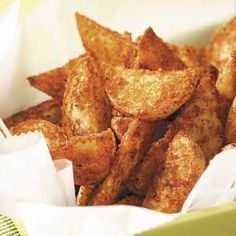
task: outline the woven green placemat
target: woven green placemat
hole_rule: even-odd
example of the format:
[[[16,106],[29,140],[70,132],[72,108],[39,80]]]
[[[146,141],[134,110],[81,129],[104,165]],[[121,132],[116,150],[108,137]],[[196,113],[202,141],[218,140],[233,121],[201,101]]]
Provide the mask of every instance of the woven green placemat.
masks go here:
[[[0,216],[0,236],[25,236],[29,235],[27,234],[25,226],[20,222],[18,221],[14,221],[8,217],[1,215]]]

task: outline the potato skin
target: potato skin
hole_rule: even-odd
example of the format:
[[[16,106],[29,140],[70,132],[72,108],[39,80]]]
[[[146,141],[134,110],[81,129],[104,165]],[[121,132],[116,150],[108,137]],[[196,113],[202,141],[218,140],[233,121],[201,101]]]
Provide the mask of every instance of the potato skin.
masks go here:
[[[103,131],[110,127],[111,117],[111,107],[103,85],[103,81],[99,73],[99,70],[93,58],[85,56],[80,58],[80,59],[68,78],[65,91],[63,100],[62,113],[62,125],[65,129],[68,136],[79,135],[85,135],[102,132]]]
[[[136,45],[131,42],[129,37],[127,40],[127,34],[124,36],[116,32],[106,28],[98,24],[94,21],[76,12],[76,17],[77,25],[83,45],[87,52],[93,57],[99,60],[104,61],[110,63],[114,65],[122,65],[129,68],[133,66],[136,53]]]
[[[114,135],[110,128],[102,133],[85,136],[74,136],[69,138],[65,133],[64,129],[51,123],[47,121],[41,120],[28,120],[21,123],[15,127],[11,129],[12,134],[17,134],[24,133],[37,130],[43,133],[52,156],[53,160],[60,159],[66,159],[71,160],[73,164],[74,176],[75,184],[79,185],[83,185],[100,183],[109,173],[113,162],[116,149],[116,144]]]
[[[200,78],[200,70],[197,68],[191,68],[180,71],[152,71],[137,69],[127,69],[119,66],[113,67],[107,64],[103,65],[106,80],[105,81],[105,89],[114,108],[124,115],[130,116],[134,116],[142,120],[150,121],[164,119],[173,113],[190,98]]]
[[[205,168],[205,161],[204,156],[198,144],[194,142],[190,136],[183,132],[179,132],[174,138],[170,144],[166,153],[166,160],[162,174],[156,176],[146,196],[142,206],[159,211],[169,213],[174,213],[180,211],[183,204],[185,200],[200,176],[203,172]]]
[[[221,64],[236,47],[236,17],[233,17],[230,21],[226,23],[215,32],[211,40],[206,49],[205,57],[206,57],[205,61],[208,63],[213,65],[219,68]]]
[[[77,63],[79,59],[79,57],[78,57],[71,60],[67,63],[61,67],[56,68],[42,73],[38,75],[32,76],[28,78],[30,85],[43,92],[53,97],[58,99],[62,99],[64,93],[66,81],[70,72],[72,69]]]
[[[152,70],[158,70],[160,69],[165,71],[172,70],[179,70],[187,68],[186,66],[176,54],[163,42],[161,38],[158,37],[152,29],[150,26],[139,39],[137,45],[138,43],[137,48],[136,67],[139,68],[147,69]]]
[[[41,119],[49,121],[55,124],[60,124],[61,122],[61,101],[56,99],[52,99],[47,101],[46,101],[15,114],[5,119],[4,122],[9,129],[14,126],[18,125],[20,123],[29,119]]]

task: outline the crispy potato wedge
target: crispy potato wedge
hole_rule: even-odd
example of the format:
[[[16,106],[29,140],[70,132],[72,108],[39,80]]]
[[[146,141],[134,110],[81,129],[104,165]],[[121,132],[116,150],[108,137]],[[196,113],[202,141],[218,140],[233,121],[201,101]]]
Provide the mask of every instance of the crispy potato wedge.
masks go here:
[[[99,74],[97,66],[93,58],[89,57],[82,57],[79,61],[70,75],[67,81],[66,87],[63,100],[62,113],[62,125],[65,129],[66,133],[70,136],[75,135],[85,135],[94,133],[98,133],[105,130],[110,127],[111,119],[111,106],[103,85],[103,80]]]
[[[165,72],[136,69],[127,69],[119,66],[113,67],[107,64],[102,66],[105,67],[104,71],[106,80],[105,85],[106,91],[114,108],[124,115],[139,117],[140,119],[149,121],[166,118],[173,113],[188,100],[191,96],[200,77],[200,70],[197,68],[191,68],[180,71],[169,71]]]
[[[142,206],[152,209],[168,213],[174,213],[180,211],[181,208],[185,200],[200,176],[203,172],[206,166],[204,156],[200,148],[196,142],[194,142],[190,136],[183,132],[179,132],[174,138],[170,144],[166,153],[166,160],[164,169],[162,173],[157,175],[148,191]]]
[[[125,37],[118,33],[104,27],[98,24],[94,21],[78,13],[76,13],[77,24],[81,39],[83,43],[84,47],[88,53],[98,60],[105,61],[112,64],[117,65],[123,65],[127,67],[131,67],[133,66],[136,53],[136,45],[130,41],[130,38]]]
[[[234,98],[236,94],[236,51],[235,49],[229,56],[228,58],[223,61],[219,67],[219,73],[218,78],[216,82],[216,87],[220,94],[227,99],[232,101]],[[236,50],[236,45],[235,44],[235,48]]]
[[[53,99],[46,101],[39,104],[35,106],[29,108],[16,114],[12,115],[12,116],[5,119],[4,122],[9,129],[14,126],[18,125],[20,123],[29,119],[40,119],[47,120],[55,124],[60,124],[61,122],[61,101],[56,99]]]
[[[92,197],[98,186],[99,185],[93,184],[89,184],[91,185],[84,185],[80,186],[79,191],[77,197],[77,205],[80,206],[86,206],[88,205],[90,200]]]
[[[99,186],[97,191],[91,201],[90,205],[105,205],[114,204],[119,198],[124,186],[126,180],[127,180],[133,169],[137,164],[143,157],[143,151],[145,144],[147,133],[146,122],[142,122],[136,119],[130,124],[126,133],[122,138],[115,160],[112,166],[110,174],[106,178],[103,183]]]
[[[225,129],[225,142],[226,144],[235,143],[236,141],[236,97],[235,97],[229,111],[227,118]]]
[[[79,185],[83,185],[100,183],[109,173],[113,162],[116,149],[116,145],[115,138],[113,132],[109,129],[101,133],[87,136],[75,136],[68,138],[65,134],[64,129],[57,126],[47,121],[41,120],[28,120],[21,123],[17,126],[11,129],[12,134],[17,134],[24,133],[37,130],[43,133],[45,137],[51,154],[53,159],[61,159],[65,158],[70,160],[73,162],[74,176],[75,184]]]
[[[42,132],[46,140],[49,149],[53,159],[55,160],[58,159],[65,158],[65,156],[61,156],[61,148],[65,146],[67,141],[67,137],[65,134],[64,129],[48,121],[39,119],[37,120],[33,119],[29,119],[22,122],[11,128],[10,131],[13,135],[18,135],[22,133],[26,133],[32,131],[37,131]]]
[[[138,41],[136,62],[135,63],[137,68],[140,68],[152,70],[162,70],[166,71],[171,70],[179,70],[187,68],[185,64],[179,58],[165,43],[162,39],[157,36],[151,27],[149,27],[139,39]]]
[[[138,206],[142,206],[143,199],[144,198],[133,194],[131,195],[130,195],[122,199],[115,204],[118,205],[129,205]]]
[[[147,154],[146,154],[144,158],[136,167],[129,178],[126,184],[128,191],[129,192],[143,196],[145,196],[146,193],[155,175],[156,175],[162,171],[164,166],[165,159],[165,155],[162,154],[166,151],[166,150],[170,141],[173,139],[173,135],[172,130],[168,130],[165,135],[164,137],[153,143]],[[166,124],[162,125],[165,127],[161,132],[162,132],[167,129],[166,128]]]
[[[29,84],[52,97],[61,99],[63,96],[65,88],[66,81],[68,76],[73,68],[77,63],[80,57],[70,60],[68,63],[61,67],[47,71],[38,75],[32,76],[28,78]]]
[[[218,29],[213,36],[210,43],[209,44],[206,49],[205,58],[206,56],[206,62],[215,66],[219,68],[223,60],[224,61],[229,56],[232,51],[236,49],[236,17],[235,17]]]
[[[133,117],[116,117],[116,116],[112,118],[111,123],[111,127],[119,141],[120,141],[128,129],[129,124],[136,119]]]
[[[168,44],[169,48],[173,50],[176,54],[182,61],[186,66],[191,67],[198,67],[202,65],[203,64],[203,60],[204,54],[205,49],[201,47],[197,47],[186,45],[182,45]]]
[[[176,119],[172,122],[171,127],[174,131],[172,132],[177,133],[182,130],[189,134],[201,147],[205,157],[207,161],[213,158],[215,154],[219,151],[223,144],[223,127],[217,113],[220,105],[220,102],[218,98],[218,94],[215,87],[214,83],[209,76],[203,76],[192,97],[184,106],[179,114]]]

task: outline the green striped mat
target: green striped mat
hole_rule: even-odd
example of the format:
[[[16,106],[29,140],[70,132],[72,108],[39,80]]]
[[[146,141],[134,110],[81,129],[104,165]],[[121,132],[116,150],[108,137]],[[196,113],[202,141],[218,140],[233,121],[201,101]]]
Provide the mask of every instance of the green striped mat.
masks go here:
[[[28,235],[25,228],[23,224],[17,221],[14,221],[8,217],[1,215],[0,216],[0,236],[26,236]]]

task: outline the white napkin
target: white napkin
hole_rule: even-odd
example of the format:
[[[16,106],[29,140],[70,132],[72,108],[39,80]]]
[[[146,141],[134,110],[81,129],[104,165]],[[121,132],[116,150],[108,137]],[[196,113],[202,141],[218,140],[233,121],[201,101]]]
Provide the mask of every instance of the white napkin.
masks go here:
[[[73,183],[73,179],[71,163],[63,161],[55,163],[59,171],[57,171],[53,163],[44,138],[41,133],[37,132],[24,134],[18,136],[8,137],[0,142],[0,214],[7,214],[8,216],[16,218],[17,216],[15,209],[15,203],[19,201],[26,201],[52,204],[64,206],[71,205],[75,205],[74,191],[72,189]]]

